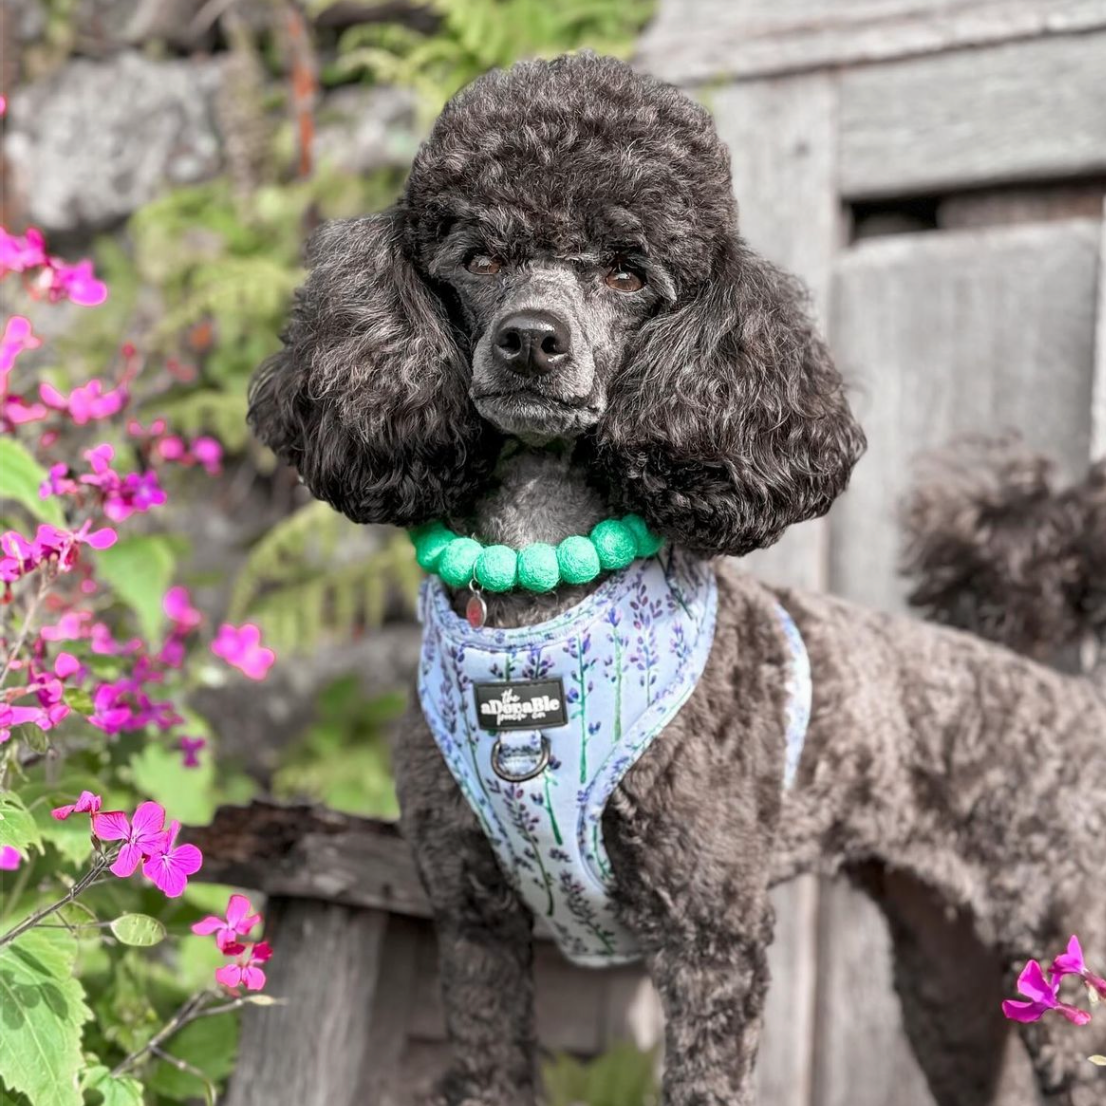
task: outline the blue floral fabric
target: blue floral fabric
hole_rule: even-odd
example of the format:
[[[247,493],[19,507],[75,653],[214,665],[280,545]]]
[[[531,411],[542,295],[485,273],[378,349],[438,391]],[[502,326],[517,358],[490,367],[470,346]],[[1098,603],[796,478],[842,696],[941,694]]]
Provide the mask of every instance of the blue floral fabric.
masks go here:
[[[608,966],[638,959],[636,940],[618,919],[610,897],[611,872],[600,828],[603,811],[616,785],[691,694],[705,666],[713,639],[717,601],[715,573],[709,564],[680,550],[669,549],[613,575],[579,605],[540,625],[511,629],[473,628],[452,610],[448,593],[436,577],[424,582],[421,604],[424,632],[418,684],[421,704],[435,740],[459,786],[478,817],[507,877],[537,916],[545,920],[567,958],[584,966]],[[781,607],[779,614],[793,654],[785,784],[790,784],[798,765],[810,709],[810,667],[797,629]],[[489,730],[489,717],[511,720],[511,728]],[[532,710],[545,721],[531,729],[526,723]]]

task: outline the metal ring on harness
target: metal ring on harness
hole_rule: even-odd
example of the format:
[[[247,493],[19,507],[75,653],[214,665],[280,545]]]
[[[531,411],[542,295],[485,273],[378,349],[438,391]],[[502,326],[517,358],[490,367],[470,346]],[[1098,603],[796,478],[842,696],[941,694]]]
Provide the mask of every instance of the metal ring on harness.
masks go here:
[[[534,767],[522,773],[511,772],[501,764],[501,755],[504,751],[502,736],[498,737],[492,749],[490,759],[492,768],[498,776],[506,782],[517,783],[525,782],[541,774],[550,763],[551,755],[551,749],[549,739],[542,733],[540,749],[536,751],[537,761]],[[508,750],[516,756],[521,750]]]

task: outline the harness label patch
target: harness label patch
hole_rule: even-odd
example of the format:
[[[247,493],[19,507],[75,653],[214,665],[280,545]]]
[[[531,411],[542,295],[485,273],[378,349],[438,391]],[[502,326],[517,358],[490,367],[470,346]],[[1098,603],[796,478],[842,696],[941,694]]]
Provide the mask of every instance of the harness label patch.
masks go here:
[[[473,684],[478,721],[481,728],[490,732],[518,729],[540,729],[567,725],[563,679],[514,682],[480,683]]]

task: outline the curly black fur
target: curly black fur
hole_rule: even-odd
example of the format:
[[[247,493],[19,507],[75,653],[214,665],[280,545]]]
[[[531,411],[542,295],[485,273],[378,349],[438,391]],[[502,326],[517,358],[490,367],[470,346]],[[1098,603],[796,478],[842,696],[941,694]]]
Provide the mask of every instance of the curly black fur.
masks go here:
[[[907,542],[901,570],[916,582],[908,601],[937,621],[968,630],[1027,654],[1046,658],[1085,635],[1106,633],[1106,460],[1096,464],[1082,483],[1058,489],[1052,461],[1033,453],[1017,438],[963,441],[925,460],[919,481],[904,504],[903,519]]]
[[[480,78],[448,104],[416,159],[401,203],[386,215],[330,225],[314,241],[314,271],[298,298],[283,350],[262,367],[251,391],[251,421],[259,436],[299,470],[312,491],[357,521],[408,524],[465,513],[488,480],[503,436],[479,416],[469,395],[474,328],[439,272],[441,241],[458,222],[477,226],[488,250],[523,266],[533,257],[569,258],[629,249],[655,261],[660,271],[655,312],[623,340],[606,388],[605,414],[577,450],[614,508],[638,511],[664,536],[697,552],[740,554],[775,541],[789,524],[824,513],[844,487],[865,442],[847,407],[840,378],[812,328],[796,284],[755,256],[737,234],[728,155],[706,110],[675,90],[608,58],[582,55],[524,64]]]
[[[467,364],[455,331],[436,297],[405,255],[402,241],[403,213],[395,210],[373,217],[327,224],[315,235],[308,250],[314,267],[305,286],[298,292],[282,350],[260,367],[250,387],[250,422],[258,436],[298,472],[312,492],[357,522],[414,525],[468,507],[483,486],[499,450],[500,436],[478,416],[467,395]]]

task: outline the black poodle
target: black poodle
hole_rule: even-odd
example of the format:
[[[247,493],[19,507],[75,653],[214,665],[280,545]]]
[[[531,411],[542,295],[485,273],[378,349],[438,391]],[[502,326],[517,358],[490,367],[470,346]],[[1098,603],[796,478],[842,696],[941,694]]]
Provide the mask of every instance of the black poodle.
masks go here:
[[[743,553],[772,543],[788,525],[826,512],[865,446],[825,347],[813,331],[796,284],[752,253],[738,234],[727,153],[702,106],[614,60],[585,55],[520,65],[482,77],[448,104],[416,159],[403,199],[385,214],[326,226],[311,244],[312,274],[297,299],[283,350],[260,369],[251,392],[251,420],[260,438],[297,469],[311,490],[356,521],[410,526],[444,518],[455,532],[514,547],[584,534],[612,513],[635,512],[683,558]],[[976,1047],[956,996],[930,985],[941,966],[916,954],[907,905],[922,891],[966,923],[1012,984],[1026,958],[1048,955],[1078,931],[1089,960],[1106,961],[1105,702],[1088,681],[1067,678],[971,635],[857,609],[827,597],[768,589],[730,568],[695,560],[717,580],[717,619],[708,661],[689,699],[618,784],[601,818],[619,922],[633,935],[667,1011],[665,1106],[750,1105],[772,927],[769,885],[800,871],[845,872],[862,879],[892,914],[907,1026],[941,1106],[988,1103],[1005,1029],[996,1006]],[[440,1093],[449,1105],[533,1106],[537,1093],[531,969],[532,918],[416,706],[394,753],[405,829],[436,913],[446,1016],[457,1060]],[[1046,1020],[1025,1030],[1042,1092],[1052,1106],[1094,1106],[1103,1086],[1083,1057],[1106,1039],[1073,1041]],[[783,788],[794,645],[779,614],[782,604],[805,641],[813,674],[813,708],[794,788]],[[487,618],[494,628],[540,624],[574,610],[593,583],[488,597]]]

